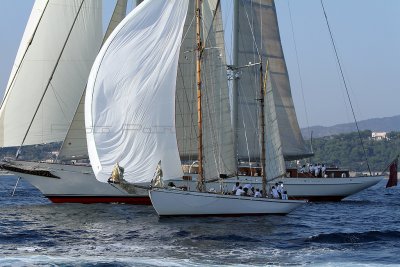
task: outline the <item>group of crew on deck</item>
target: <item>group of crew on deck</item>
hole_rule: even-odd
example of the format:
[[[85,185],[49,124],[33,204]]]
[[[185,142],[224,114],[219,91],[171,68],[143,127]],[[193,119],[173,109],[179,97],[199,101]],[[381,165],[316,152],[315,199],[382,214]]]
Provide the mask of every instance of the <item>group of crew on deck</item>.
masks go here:
[[[309,173],[314,176],[317,177],[328,177],[326,173],[326,168],[325,164],[317,163],[319,164],[314,164],[314,166],[311,162],[310,164],[301,166],[299,173]]]
[[[242,187],[239,182],[235,182],[237,183],[234,185],[231,193],[232,195],[243,196],[253,197],[260,198],[262,197],[262,192],[259,188],[255,189],[251,184],[246,184]],[[283,199],[287,200],[288,198],[287,191],[285,190],[282,182],[279,182],[270,188],[270,191],[267,197],[270,197],[276,199]]]

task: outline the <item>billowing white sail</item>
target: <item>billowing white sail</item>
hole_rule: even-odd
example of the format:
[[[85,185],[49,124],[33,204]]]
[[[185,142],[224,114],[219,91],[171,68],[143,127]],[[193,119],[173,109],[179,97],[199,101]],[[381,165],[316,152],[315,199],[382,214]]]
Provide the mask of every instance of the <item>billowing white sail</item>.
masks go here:
[[[305,144],[300,131],[296,116],[290,88],[288,73],[281,44],[275,6],[273,0],[241,0],[239,3],[239,51],[238,56],[239,66],[243,66],[251,63],[259,63],[261,57],[264,67],[268,58],[273,99],[268,102],[274,106],[279,134],[282,146],[281,150],[286,160],[299,158],[311,155]],[[260,87],[259,80],[258,66],[240,69],[239,77],[238,138],[238,155],[240,159],[255,159],[259,158],[260,152],[260,147],[258,134],[257,111],[257,100],[258,92]]]
[[[118,162],[125,170],[124,178],[131,183],[147,182],[152,179],[158,163],[160,159],[164,178],[169,178],[183,176],[177,145],[175,130],[175,91],[178,60],[183,28],[189,0],[179,0],[159,1],[147,0],[134,9],[118,26],[103,46],[92,68],[89,78],[86,94],[85,105],[85,123],[87,130],[88,150],[93,170],[98,180],[106,182],[112,171],[113,165]]]
[[[88,75],[102,40],[102,16],[101,1],[93,0],[36,0],[21,43],[2,103],[0,113],[0,146],[17,146],[62,141],[65,136],[86,84]]]
[[[84,111],[85,101],[85,91],[84,91],[80,100],[79,104],[72,121],[67,134],[64,141],[59,153],[58,159],[63,160],[88,158],[86,135]],[[127,0],[118,0],[117,2],[106,32],[103,39],[103,43],[105,42],[112,32],[117,26],[126,16]]]

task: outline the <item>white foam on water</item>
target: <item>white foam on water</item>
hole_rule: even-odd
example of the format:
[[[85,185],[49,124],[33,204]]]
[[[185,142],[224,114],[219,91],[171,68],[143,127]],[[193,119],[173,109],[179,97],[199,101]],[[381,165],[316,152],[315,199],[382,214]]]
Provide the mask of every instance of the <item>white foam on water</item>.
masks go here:
[[[38,246],[34,246],[30,247],[17,247],[16,250],[23,252],[34,252],[42,250],[42,248]]]
[[[36,256],[3,257],[5,258],[0,259],[0,266],[13,266],[20,267],[18,266],[53,265],[61,265],[65,264],[74,265],[94,264],[98,263],[105,264],[110,264],[110,266],[117,264],[126,264],[134,266],[161,266],[182,267],[186,266],[190,267],[205,266],[219,266],[215,264],[200,263],[191,261],[187,259],[181,260],[182,259],[160,258],[151,258],[129,257],[99,257],[93,256],[89,257],[85,256],[79,257],[64,257],[40,255]]]

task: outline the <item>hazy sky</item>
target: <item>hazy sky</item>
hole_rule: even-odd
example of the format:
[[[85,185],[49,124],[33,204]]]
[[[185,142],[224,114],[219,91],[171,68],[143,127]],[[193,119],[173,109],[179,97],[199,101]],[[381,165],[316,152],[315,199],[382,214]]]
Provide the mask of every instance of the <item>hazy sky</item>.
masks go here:
[[[400,0],[323,0],[349,88],[356,114],[359,120],[377,117],[400,115]],[[327,126],[339,123],[353,121],[350,109],[335,57],[322,10],[320,0],[275,0],[277,8],[280,29],[283,46],[290,77],[293,97],[299,122],[301,127],[317,125],[323,125]],[[34,0],[1,0],[0,33],[0,94],[4,91],[21,38],[33,4]],[[107,12],[112,9],[113,0],[107,0],[105,6]],[[224,0],[224,7],[232,7],[231,0]],[[297,49],[296,56],[295,42]]]

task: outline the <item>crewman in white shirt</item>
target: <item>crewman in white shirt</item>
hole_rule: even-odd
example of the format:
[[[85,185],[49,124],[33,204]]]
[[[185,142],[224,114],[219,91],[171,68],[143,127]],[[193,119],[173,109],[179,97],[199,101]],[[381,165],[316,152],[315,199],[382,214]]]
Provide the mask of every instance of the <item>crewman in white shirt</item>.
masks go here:
[[[276,188],[274,187],[276,186],[272,186],[272,190],[271,193],[272,191],[272,196],[274,199],[278,199],[279,198],[279,194]]]
[[[240,196],[244,194],[244,192],[246,191],[242,190],[242,186],[238,186],[240,187],[236,190],[236,196]]]

